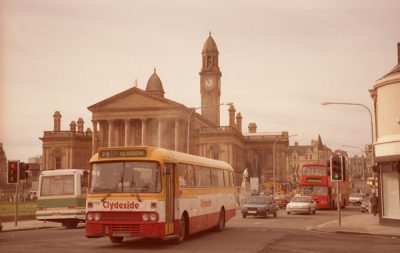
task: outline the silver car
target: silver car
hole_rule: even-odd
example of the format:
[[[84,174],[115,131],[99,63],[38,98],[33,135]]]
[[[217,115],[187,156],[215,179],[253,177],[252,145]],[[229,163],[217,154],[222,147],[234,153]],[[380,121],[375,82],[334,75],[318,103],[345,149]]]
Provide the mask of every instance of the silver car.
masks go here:
[[[311,213],[315,214],[316,210],[316,203],[312,197],[308,196],[298,196],[293,198],[292,198],[288,204],[287,203],[286,210],[287,214],[296,213],[306,213],[310,214]]]

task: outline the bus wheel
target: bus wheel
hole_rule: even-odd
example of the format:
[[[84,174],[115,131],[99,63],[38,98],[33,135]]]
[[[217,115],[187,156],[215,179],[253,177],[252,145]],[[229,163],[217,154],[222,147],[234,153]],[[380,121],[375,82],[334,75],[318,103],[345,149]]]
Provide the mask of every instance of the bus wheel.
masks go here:
[[[78,220],[64,220],[66,221],[62,221],[62,226],[63,226],[68,229],[71,229],[76,228],[79,222]]]
[[[219,215],[218,225],[217,225],[215,230],[219,232],[223,230],[225,227],[225,213],[223,209],[221,209]]]
[[[109,237],[111,242],[114,243],[122,243],[123,239],[123,237],[117,237],[111,236]]]
[[[178,243],[182,243],[185,239],[186,235],[187,221],[186,216],[183,214],[180,221],[178,237],[175,239],[175,243],[180,244]]]

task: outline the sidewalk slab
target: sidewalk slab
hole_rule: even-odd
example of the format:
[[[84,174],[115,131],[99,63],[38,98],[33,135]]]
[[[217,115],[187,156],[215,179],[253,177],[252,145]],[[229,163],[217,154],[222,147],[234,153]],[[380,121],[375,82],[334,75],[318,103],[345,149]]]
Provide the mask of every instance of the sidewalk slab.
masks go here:
[[[53,222],[47,222],[35,220],[21,220],[23,221],[18,221],[17,226],[15,226],[15,222],[2,222],[3,228],[2,232],[14,231],[25,230],[44,229],[45,228],[60,228],[62,227],[61,223]]]
[[[338,219],[334,220],[312,227],[308,228],[308,230],[326,232],[347,233],[356,234],[371,235],[375,235],[395,237],[400,237],[400,228],[398,227],[385,226],[379,224],[379,217],[371,214],[359,214],[345,217],[341,219],[341,226],[338,225]]]

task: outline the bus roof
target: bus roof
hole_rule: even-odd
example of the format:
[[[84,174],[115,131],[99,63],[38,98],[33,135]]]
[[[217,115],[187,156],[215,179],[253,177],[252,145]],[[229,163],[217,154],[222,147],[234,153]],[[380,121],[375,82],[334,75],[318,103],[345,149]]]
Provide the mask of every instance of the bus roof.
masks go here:
[[[53,170],[48,170],[42,171],[40,175],[47,176],[64,175],[71,175],[77,173],[83,174],[84,170],[82,169],[55,169]]]
[[[147,146],[132,146],[130,147],[116,147],[100,148],[98,153],[94,154],[90,160],[90,164],[97,162],[110,161],[133,160],[158,160],[178,162],[185,163],[195,163],[193,164],[208,166],[216,168],[221,168],[228,169],[233,171],[231,165],[223,161],[203,157],[185,153],[179,152],[157,147]],[[104,151],[111,150],[141,150],[146,149],[148,153],[145,157],[133,158],[126,157],[102,158],[99,157],[99,152]]]

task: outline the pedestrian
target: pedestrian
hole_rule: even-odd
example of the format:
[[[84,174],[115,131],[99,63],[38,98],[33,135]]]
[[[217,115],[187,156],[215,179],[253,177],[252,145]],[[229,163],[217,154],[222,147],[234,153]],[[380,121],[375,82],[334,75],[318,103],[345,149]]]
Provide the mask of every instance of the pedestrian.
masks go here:
[[[374,216],[376,216],[378,208],[378,198],[375,192],[372,195],[370,200],[372,208],[372,212]]]

